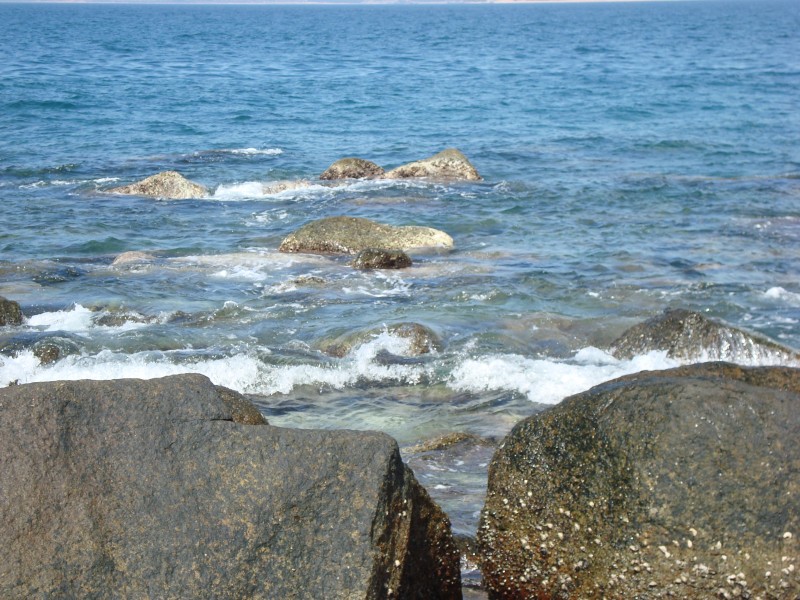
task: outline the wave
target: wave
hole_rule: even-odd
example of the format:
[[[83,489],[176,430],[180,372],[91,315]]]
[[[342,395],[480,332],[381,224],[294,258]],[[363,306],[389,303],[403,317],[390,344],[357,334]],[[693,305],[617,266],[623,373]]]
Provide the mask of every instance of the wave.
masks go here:
[[[800,293],[791,292],[781,287],[773,287],[764,292],[764,297],[773,300],[778,300],[794,307],[800,307]]]

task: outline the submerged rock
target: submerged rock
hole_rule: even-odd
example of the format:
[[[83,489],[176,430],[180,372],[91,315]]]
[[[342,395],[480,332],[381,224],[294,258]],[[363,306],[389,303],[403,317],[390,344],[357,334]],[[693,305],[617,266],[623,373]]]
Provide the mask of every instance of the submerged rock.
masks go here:
[[[453,240],[448,234],[432,228],[416,226],[393,226],[379,223],[362,218],[340,216],[325,218],[308,223],[285,238],[278,249],[282,252],[294,252],[332,254],[355,254],[368,248],[383,249],[406,249],[430,247],[441,247],[448,248],[453,246]]]
[[[111,265],[115,267],[132,264],[148,262],[154,260],[154,257],[149,253],[141,251],[128,251],[122,253],[115,258]]]
[[[348,354],[352,349],[365,343],[385,332],[409,341],[409,345],[405,356],[418,356],[440,351],[444,348],[441,338],[430,328],[417,323],[397,323],[392,325],[378,327],[367,330],[349,333],[332,340],[323,341],[319,346],[321,351],[329,355],[341,358]]]
[[[800,516],[797,500],[800,495],[800,370],[776,367],[744,368],[726,363],[706,363],[665,371],[640,373],[597,386],[515,426],[493,458],[489,473],[489,490],[478,533],[484,575],[491,598],[718,598],[738,597],[795,598],[800,594]]]
[[[13,325],[19,325],[25,320],[19,304],[15,301],[6,299],[5,297],[0,296],[0,326]]]
[[[450,148],[428,158],[402,165],[384,173],[380,178],[387,179],[426,178],[452,180],[463,180],[478,181],[482,179],[475,168],[459,150]]]
[[[752,334],[711,319],[701,314],[683,309],[672,309],[635,326],[628,330],[612,344],[611,351],[616,358],[627,359],[653,351],[666,351],[670,359],[695,360],[767,363],[778,364],[800,360],[800,354],[759,335]]]
[[[375,178],[383,174],[385,169],[370,161],[364,159],[352,157],[348,157],[336,161],[325,171],[318,177],[322,180],[355,179]]]
[[[281,181],[276,181],[262,186],[262,193],[266,195],[276,194],[284,192],[310,188],[312,184],[307,180],[285,180]]]
[[[152,380],[82,381],[23,385],[0,389],[0,597],[285,598],[460,598],[458,554],[447,519],[401,461],[396,443],[386,435],[368,432],[291,430],[269,426],[254,406],[235,392],[214,386],[203,376],[185,375]]]
[[[175,171],[166,171],[157,174],[135,183],[110,189],[109,193],[144,196],[156,198],[171,199],[188,199],[206,196],[208,192],[204,186],[191,182]]]
[[[351,264],[353,268],[366,270],[375,269],[402,269],[412,266],[412,260],[406,253],[400,250],[388,250],[371,248],[360,251]]]

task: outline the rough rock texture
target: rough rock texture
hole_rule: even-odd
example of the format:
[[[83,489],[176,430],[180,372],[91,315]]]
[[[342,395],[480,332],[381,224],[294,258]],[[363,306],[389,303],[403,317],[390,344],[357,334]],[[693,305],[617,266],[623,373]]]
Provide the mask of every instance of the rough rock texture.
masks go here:
[[[156,380],[80,381],[15,386],[0,390],[0,591],[0,598],[387,598],[417,598],[460,598],[458,556],[446,518],[401,462],[396,443],[386,435],[366,432],[290,430],[269,426],[257,410],[239,394],[214,386],[203,376],[183,375]]]
[[[412,260],[406,253],[400,250],[388,250],[371,248],[360,251],[351,264],[354,268],[367,270],[372,269],[402,269],[412,266]]]
[[[378,165],[370,161],[364,159],[352,157],[348,157],[336,161],[325,171],[318,177],[322,180],[355,179],[373,178],[384,174],[384,169]]]
[[[0,326],[11,325],[20,325],[23,321],[24,317],[19,304],[16,302],[0,296]]]
[[[291,191],[310,188],[312,184],[306,180],[285,180],[281,181],[276,181],[262,186],[262,190],[263,194],[268,195],[281,193],[287,191]]]
[[[727,363],[708,363],[659,372],[644,372],[595,387],[515,426],[491,462],[488,494],[478,533],[485,579],[492,598],[734,598],[797,598],[800,593],[800,514],[798,502],[800,492],[800,370],[780,367],[743,368]]]
[[[752,334],[708,318],[701,314],[683,309],[672,309],[635,326],[628,330],[612,344],[611,353],[618,358],[626,359],[655,350],[665,351],[670,358],[689,360],[722,360],[736,362],[779,364],[800,360],[800,353],[784,347],[762,336]]]
[[[348,333],[331,340],[324,340],[318,345],[322,352],[337,357],[343,357],[353,349],[373,339],[382,333],[387,332],[397,337],[409,340],[409,346],[405,356],[419,356],[444,349],[441,338],[430,328],[420,324],[408,322],[406,323],[397,323],[360,331]]]
[[[340,216],[325,218],[310,222],[285,238],[278,249],[283,252],[356,254],[366,248],[385,249],[405,249],[429,247],[453,247],[453,240],[448,234],[432,228],[416,226],[394,226],[382,224],[362,218]]]
[[[129,251],[119,254],[110,265],[115,267],[119,266],[144,263],[154,260],[154,256],[146,252],[140,251]]]
[[[109,193],[145,196],[149,197],[169,199],[188,199],[206,196],[208,192],[206,188],[188,180],[176,171],[165,171],[149,177],[133,184],[110,189]]]
[[[443,151],[431,157],[422,160],[409,163],[395,168],[383,174],[380,178],[387,179],[422,178],[481,181],[481,177],[475,168],[459,150],[451,148]]]

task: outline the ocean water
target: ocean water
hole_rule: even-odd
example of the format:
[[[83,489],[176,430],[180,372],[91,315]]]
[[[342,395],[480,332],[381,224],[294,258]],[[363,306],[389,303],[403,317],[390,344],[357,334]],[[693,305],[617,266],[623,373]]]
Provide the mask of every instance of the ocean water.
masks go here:
[[[468,442],[442,454],[411,446],[448,432],[467,432],[496,442],[520,419],[594,385],[626,373],[677,365],[659,352],[620,362],[607,353],[608,345],[628,327],[671,307],[688,307],[800,349],[800,3],[763,1],[590,4],[375,6],[0,5],[0,295],[20,301],[28,321],[0,332],[0,385],[57,379],[143,377],[195,371],[251,397],[274,425],[383,430],[396,437],[418,476],[449,513],[457,533],[475,532],[492,446]],[[407,271],[353,271],[345,257],[280,254],[277,249],[284,236],[311,220],[338,214],[440,228],[456,240],[453,251],[416,252]],[[340,156],[362,156],[389,168],[450,147],[460,147],[484,177],[482,182],[368,181],[332,186],[315,178]],[[206,198],[170,201],[111,195],[105,190],[171,168],[210,188]],[[405,322],[423,323],[441,337],[442,350],[415,358],[387,326]],[[332,339],[373,330],[340,358],[321,352]],[[32,350],[47,340],[63,349],[60,360],[43,365]],[[151,260],[113,265],[125,251],[147,251]],[[263,187],[282,180],[306,182],[279,194]]]

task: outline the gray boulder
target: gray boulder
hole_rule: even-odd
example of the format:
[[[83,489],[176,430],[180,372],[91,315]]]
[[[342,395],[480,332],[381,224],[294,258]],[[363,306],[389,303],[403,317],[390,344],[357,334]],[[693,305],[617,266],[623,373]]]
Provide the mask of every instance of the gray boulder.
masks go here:
[[[195,374],[154,380],[84,381],[21,385],[0,390],[0,591],[0,598],[460,598],[458,558],[447,519],[402,463],[395,441],[383,434],[366,432],[290,430],[269,426],[254,406],[239,395]]]
[[[318,177],[322,180],[357,179],[374,178],[384,174],[384,169],[378,165],[370,161],[364,159],[352,157],[348,157],[336,161]]]
[[[15,301],[9,300],[4,297],[0,296],[0,326],[13,325],[19,325],[25,320],[19,304]]]
[[[179,173],[175,171],[165,171],[149,177],[135,183],[110,189],[110,193],[142,196],[166,199],[188,199],[207,196],[209,191],[203,186],[190,181],[185,178]]]
[[[717,321],[695,312],[683,309],[668,309],[663,313],[633,327],[612,343],[611,352],[617,358],[626,359],[655,350],[666,351],[669,357],[684,360],[698,360],[780,364],[800,360],[800,354],[759,335],[746,332]]]
[[[484,575],[490,598],[727,598],[797,598],[800,593],[800,512],[797,507],[800,496],[800,370],[780,367],[744,368],[727,363],[706,363],[660,372],[644,372],[598,386],[518,424],[506,438],[490,464],[488,494],[478,533]]]
[[[365,270],[378,269],[402,269],[412,266],[412,260],[406,253],[400,250],[390,250],[371,248],[360,251],[351,264],[353,268]]]
[[[340,216],[320,219],[305,225],[285,238],[278,249],[282,252],[295,252],[325,254],[355,254],[368,248],[405,250],[414,248],[435,247],[449,248],[453,246],[453,240],[448,234],[432,228],[416,226],[393,226],[379,223],[362,218]]]
[[[459,150],[451,148],[443,151],[431,157],[422,160],[409,163],[395,168],[383,174],[380,178],[387,179],[428,178],[442,180],[461,180],[478,181],[482,179],[477,170]]]

